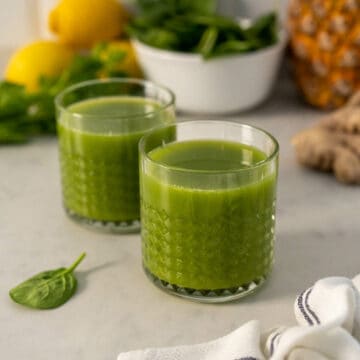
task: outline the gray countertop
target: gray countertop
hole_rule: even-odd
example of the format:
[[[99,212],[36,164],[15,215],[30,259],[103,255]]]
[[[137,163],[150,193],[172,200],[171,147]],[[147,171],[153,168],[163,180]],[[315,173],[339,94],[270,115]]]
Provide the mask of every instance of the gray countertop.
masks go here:
[[[0,346],[1,358],[23,360],[74,359],[83,360],[115,359],[120,351],[153,346],[165,346],[206,341],[226,334],[250,319],[259,319],[265,329],[280,324],[294,324],[293,303],[296,294],[319,278],[326,276],[339,275],[351,277],[360,272],[360,220],[360,188],[339,185],[331,175],[317,173],[298,167],[289,140],[295,132],[309,125],[322,115],[299,101],[289,80],[281,77],[271,98],[258,109],[227,118],[259,126],[271,132],[280,141],[280,174],[278,190],[276,260],[272,275],[266,285],[255,294],[236,302],[222,305],[206,305],[183,300],[162,292],[151,284],[142,272],[139,235],[109,235],[92,232],[70,221],[62,211],[56,138],[37,139],[25,146],[8,146],[0,148]],[[75,296],[61,308],[49,311],[32,311],[13,303],[8,296],[8,289],[32,275],[43,270],[69,265],[83,251],[87,251],[87,257],[78,269],[79,288]],[[180,120],[190,120],[190,116],[180,116]]]

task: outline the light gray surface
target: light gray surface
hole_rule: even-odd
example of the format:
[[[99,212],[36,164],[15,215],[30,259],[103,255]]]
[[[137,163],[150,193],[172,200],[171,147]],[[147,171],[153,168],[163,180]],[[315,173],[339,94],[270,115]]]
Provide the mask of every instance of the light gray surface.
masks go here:
[[[296,97],[292,85],[282,79],[274,96],[261,108],[229,118],[262,127],[275,135],[281,144],[281,158],[278,200],[276,262],[272,277],[258,293],[235,303],[220,305],[204,305],[190,302],[165,294],[153,286],[144,275],[141,268],[140,239],[138,235],[116,236],[94,233],[80,227],[66,218],[61,205],[56,139],[39,139],[28,145],[0,147],[0,353],[2,359],[33,360],[63,359],[70,360],[83,360],[115,359],[120,351],[152,346],[165,346],[206,341],[225,334],[251,319],[260,319],[265,329],[278,324],[294,324],[292,308],[295,295],[321,277],[332,275],[353,276],[360,271],[359,253],[360,247],[360,195],[359,188],[340,185],[331,176],[316,173],[300,168],[295,161],[289,140],[293,134],[319,117],[320,113],[306,107]],[[8,296],[8,290],[17,283],[40,271],[70,264],[84,250],[88,255],[77,272],[79,280],[79,291],[67,304],[53,311],[32,311],[12,303]]]

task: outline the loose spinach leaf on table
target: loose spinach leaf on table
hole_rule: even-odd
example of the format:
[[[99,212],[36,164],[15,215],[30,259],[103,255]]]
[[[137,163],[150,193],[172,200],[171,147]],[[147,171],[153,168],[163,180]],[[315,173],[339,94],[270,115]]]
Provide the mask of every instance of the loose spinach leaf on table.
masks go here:
[[[85,252],[68,268],[60,268],[55,270],[45,271],[34,276],[10,290],[9,294],[12,300],[19,304],[32,308],[39,309],[52,309],[60,306],[70,299],[75,292],[77,287],[77,281],[73,273],[75,269],[85,257]]]

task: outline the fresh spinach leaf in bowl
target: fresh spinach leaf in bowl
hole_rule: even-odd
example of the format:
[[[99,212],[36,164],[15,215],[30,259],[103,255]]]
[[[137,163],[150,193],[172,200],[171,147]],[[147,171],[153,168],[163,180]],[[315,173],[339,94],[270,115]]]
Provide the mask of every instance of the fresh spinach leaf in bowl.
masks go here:
[[[200,53],[204,59],[234,54],[251,52],[275,44],[278,40],[278,24],[276,12],[268,13],[253,21],[249,26],[245,26],[240,22],[233,18],[221,16],[215,13],[216,2],[212,0],[195,1],[191,0],[138,0],[140,12],[130,23],[127,28],[129,35],[150,46],[166,50],[191,53]]]

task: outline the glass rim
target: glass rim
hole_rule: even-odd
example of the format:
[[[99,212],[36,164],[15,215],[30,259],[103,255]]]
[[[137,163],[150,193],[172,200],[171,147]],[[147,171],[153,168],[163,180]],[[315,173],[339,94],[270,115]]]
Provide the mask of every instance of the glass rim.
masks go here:
[[[278,156],[280,147],[278,142],[272,134],[265,130],[256,126],[231,121],[215,120],[195,120],[193,121],[185,121],[174,123],[176,124],[159,126],[146,133],[139,141],[139,153],[144,154],[145,159],[156,166],[165,170],[185,173],[189,173],[207,175],[216,175],[249,172],[260,168],[269,163]],[[246,168],[233,169],[227,170],[211,170],[189,169],[171,165],[167,165],[159,161],[152,159],[145,150],[145,141],[155,132],[168,128],[182,126],[182,125],[205,124],[205,123],[223,125],[233,125],[258,131],[269,137],[274,144],[274,148],[271,154],[267,155],[265,159],[257,163]],[[153,149],[159,148],[158,146]]]
[[[103,117],[109,119],[126,119],[142,117],[146,117],[166,110],[172,106],[175,106],[175,94],[168,88],[162,85],[147,80],[134,78],[115,78],[93,79],[79,82],[69,86],[63,90],[55,97],[54,101],[56,108],[63,112],[70,114],[75,118],[98,118]],[[68,107],[63,104],[64,97],[70,93],[79,89],[94,85],[103,84],[109,84],[114,83],[132,84],[139,85],[144,87],[149,86],[166,93],[170,96],[170,100],[164,104],[159,103],[160,108],[154,111],[149,111],[141,113],[129,115],[102,115],[86,114],[70,111],[69,112]],[[127,96],[125,95],[119,95],[122,96]],[[113,96],[118,96],[114,94]]]

